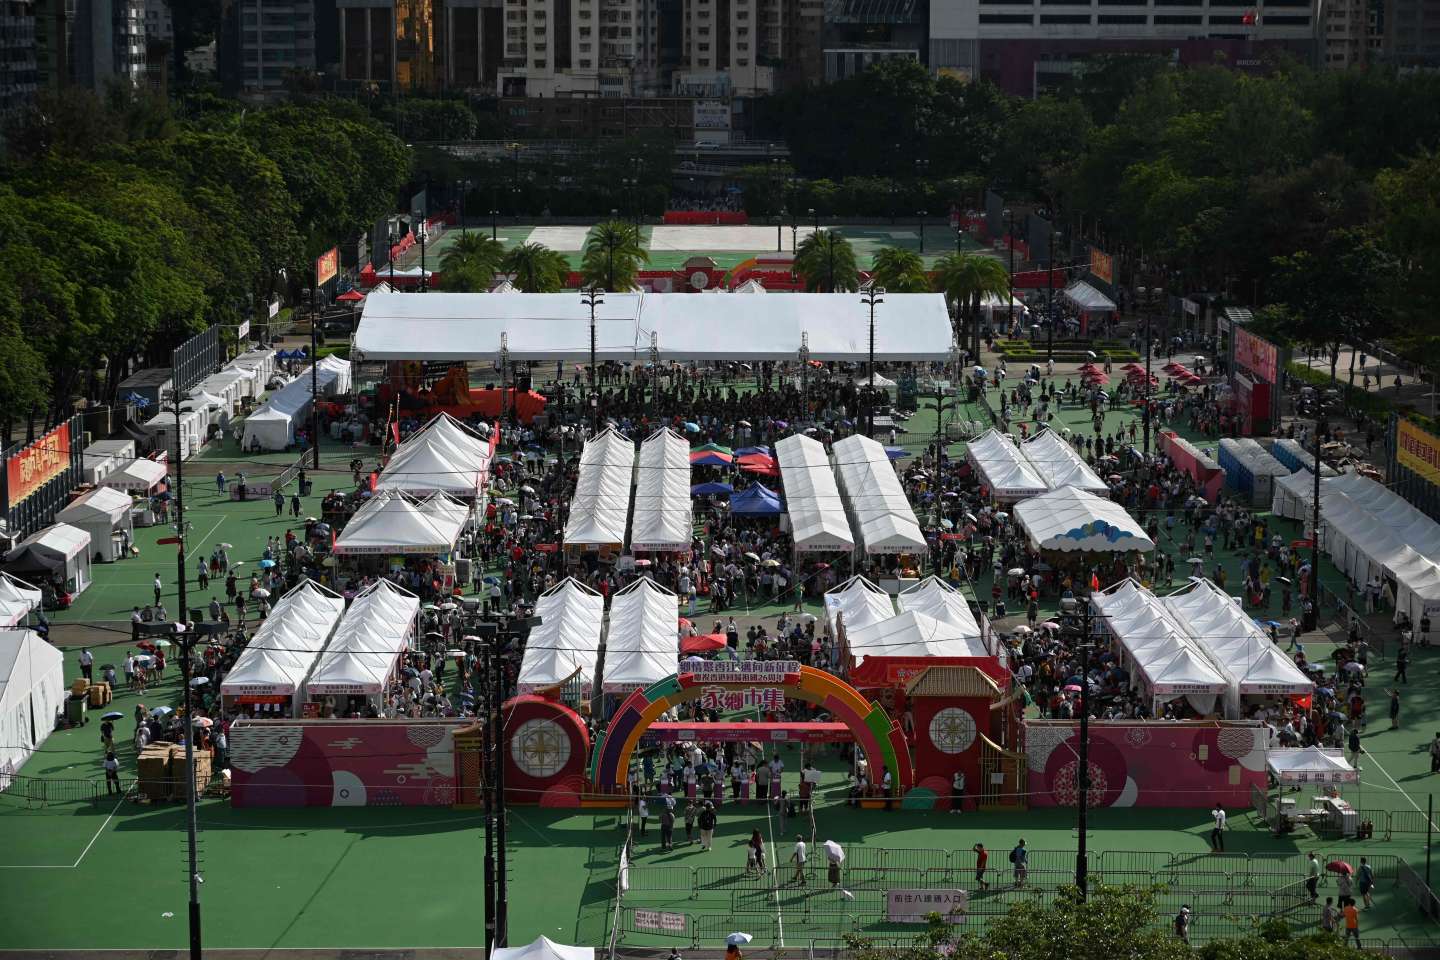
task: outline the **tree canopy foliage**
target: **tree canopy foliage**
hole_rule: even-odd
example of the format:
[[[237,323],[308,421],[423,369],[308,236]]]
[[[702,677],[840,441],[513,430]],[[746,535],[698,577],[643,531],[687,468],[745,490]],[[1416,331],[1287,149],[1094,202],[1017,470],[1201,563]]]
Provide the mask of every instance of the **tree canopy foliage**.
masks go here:
[[[118,383],[135,366],[164,362],[172,346],[209,325],[238,323],[285,285],[299,284],[316,254],[366,229],[390,209],[409,172],[409,149],[386,130],[345,103],[240,110],[201,99],[185,120],[174,116],[163,99],[117,87],[103,98],[71,88],[42,96],[7,134],[8,153],[0,170],[0,430],[8,437],[16,422],[31,417],[54,420],[69,413],[81,396],[113,401]]]

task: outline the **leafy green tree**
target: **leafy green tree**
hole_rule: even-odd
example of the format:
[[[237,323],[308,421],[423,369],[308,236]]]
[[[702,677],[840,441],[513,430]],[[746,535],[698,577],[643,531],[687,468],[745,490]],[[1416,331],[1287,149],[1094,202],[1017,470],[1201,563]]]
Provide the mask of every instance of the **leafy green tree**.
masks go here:
[[[502,270],[514,278],[514,284],[520,291],[539,293],[559,292],[564,289],[569,270],[568,263],[563,255],[538,243],[523,243],[507,251],[502,264]]]
[[[640,234],[633,224],[612,220],[600,224],[591,231],[585,242],[581,271],[585,284],[597,286],[613,291],[629,291],[634,287],[641,265],[649,262],[649,254],[644,248]]]
[[[836,231],[823,229],[814,232],[801,241],[793,262],[794,271],[803,278],[807,291],[840,292],[857,290],[859,286],[859,274],[854,251],[849,241]]]
[[[1408,355],[1433,368],[1440,353],[1440,155],[1427,151],[1419,154],[1403,166],[1381,172],[1376,180],[1376,189],[1382,211],[1381,229],[1384,246],[1397,261],[1397,282],[1391,300],[1398,321],[1397,340]]]
[[[504,245],[482,233],[466,233],[456,238],[440,260],[440,289],[456,292],[482,292],[490,289],[505,256]]]
[[[923,260],[918,253],[904,248],[886,247],[878,251],[873,258],[871,274],[876,283],[891,292],[902,293],[930,292],[931,282],[926,274]]]
[[[960,329],[969,333],[972,356],[979,356],[980,324],[980,307],[985,295],[1007,296],[1010,289],[1010,277],[1005,265],[993,257],[964,253],[952,253],[945,256],[936,264],[935,279],[936,287],[953,306],[957,320],[963,320]]]

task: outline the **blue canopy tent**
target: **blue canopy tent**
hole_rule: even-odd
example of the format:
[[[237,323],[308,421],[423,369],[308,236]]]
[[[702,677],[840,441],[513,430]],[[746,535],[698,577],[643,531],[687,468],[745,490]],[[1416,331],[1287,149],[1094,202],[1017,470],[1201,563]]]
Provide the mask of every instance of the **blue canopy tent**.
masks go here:
[[[773,452],[769,446],[765,445],[758,445],[754,446],[743,447],[735,450],[733,454],[737,457],[756,454],[772,455]]]
[[[785,512],[780,496],[761,484],[756,484],[731,498],[731,515],[777,515]]]
[[[692,497],[698,496],[719,495],[729,495],[733,493],[733,488],[730,484],[718,482],[708,482],[691,486],[691,493]]]

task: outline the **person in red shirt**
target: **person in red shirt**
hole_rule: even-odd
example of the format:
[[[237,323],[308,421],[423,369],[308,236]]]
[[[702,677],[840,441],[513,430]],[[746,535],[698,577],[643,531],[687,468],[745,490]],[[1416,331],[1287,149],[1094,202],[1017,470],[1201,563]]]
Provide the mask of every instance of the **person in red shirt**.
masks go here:
[[[981,843],[977,842],[973,848],[976,855],[975,883],[981,889],[988,889],[989,885],[985,878],[988,862],[988,852]]]

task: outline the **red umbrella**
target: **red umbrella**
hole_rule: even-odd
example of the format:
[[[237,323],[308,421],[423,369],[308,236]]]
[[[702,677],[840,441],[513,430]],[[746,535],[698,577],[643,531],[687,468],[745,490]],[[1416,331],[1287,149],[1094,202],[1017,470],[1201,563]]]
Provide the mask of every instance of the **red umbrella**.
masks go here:
[[[683,630],[688,630],[692,625],[691,621],[683,616],[678,619],[678,629]]]
[[[713,651],[725,648],[726,644],[726,637],[722,634],[707,634],[683,638],[680,643],[680,653],[685,654],[696,654]]]
[[[765,454],[748,454],[737,458],[736,463],[741,470],[767,476],[778,476],[779,472],[775,459]]]
[[[1325,867],[1326,871],[1335,873],[1348,875],[1354,872],[1352,865],[1347,862],[1340,860],[1328,862]]]

